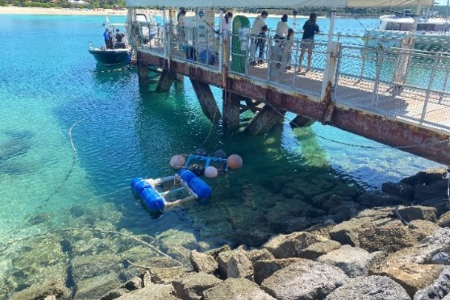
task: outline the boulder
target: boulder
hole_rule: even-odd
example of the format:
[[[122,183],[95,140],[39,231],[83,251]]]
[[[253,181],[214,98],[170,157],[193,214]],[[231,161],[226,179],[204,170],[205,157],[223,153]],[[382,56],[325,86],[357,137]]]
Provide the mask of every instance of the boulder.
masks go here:
[[[381,251],[370,253],[363,249],[349,246],[350,245],[344,245],[338,249],[332,251],[318,258],[318,261],[324,263],[335,266],[341,269],[345,274],[351,278],[362,276],[367,276],[370,268],[378,261],[385,257],[385,253]]]
[[[338,241],[328,240],[323,242],[319,242],[312,244],[306,248],[300,251],[299,256],[303,258],[314,260],[316,260],[318,257],[328,253],[341,247],[341,245]]]
[[[133,291],[115,299],[118,300],[179,300],[173,294],[173,287],[170,285],[154,284],[147,287],[137,290]]]
[[[101,275],[90,278],[79,280],[76,283],[76,288],[77,286],[75,297],[80,299],[84,298],[99,299],[108,292],[117,288],[121,284],[116,274],[112,272],[105,274]]]
[[[65,283],[63,279],[57,279],[49,281],[46,280],[39,285],[33,285],[18,292],[10,294],[9,300],[37,299],[43,299],[50,296],[56,296],[59,298],[70,298],[70,291],[66,288]]]
[[[263,248],[261,249],[255,249],[248,251],[245,252],[245,253],[249,259],[253,264],[260,260],[270,260],[275,259],[275,258],[272,253],[270,253],[267,249]]]
[[[227,278],[240,278],[242,277],[251,280],[253,279],[253,265],[252,263],[244,251],[233,251],[231,256],[227,264]]]
[[[450,211],[449,211],[440,216],[440,217],[437,222],[438,225],[442,227],[450,227]]]
[[[441,180],[433,182],[427,185],[415,185],[414,188],[414,200],[420,201],[429,198],[442,196],[446,196],[447,192],[448,180],[446,179],[441,179]]]
[[[217,269],[218,268],[218,264],[217,262],[212,255],[207,254],[198,252],[194,249],[191,253],[190,257],[190,261],[195,271],[198,272],[210,273],[210,274],[214,273]]]
[[[367,192],[362,194],[358,197],[357,202],[364,206],[369,207],[370,207],[393,206],[401,204],[407,204],[408,200],[398,196],[386,193],[376,191],[372,192]]]
[[[291,264],[275,273],[263,281],[261,286],[264,290],[275,298],[281,300],[295,299],[300,300],[307,300],[324,299],[330,293],[337,288],[344,285],[349,279],[342,270],[336,267],[308,260],[301,260],[301,261]]]
[[[446,177],[448,171],[444,168],[428,168],[427,170],[421,171],[414,175],[404,179],[400,182],[408,184],[412,186],[417,185],[429,184],[433,182],[438,181]]]
[[[417,246],[414,247],[406,248],[389,255],[387,258],[379,263],[370,270],[370,274],[374,275],[387,276],[399,283],[407,292],[412,297],[418,291],[432,284],[439,276],[443,269],[442,265],[424,264],[418,263],[413,261],[421,254],[422,249]]]
[[[404,219],[408,222],[410,222],[414,220],[427,220],[433,222],[435,222],[437,218],[436,217],[436,210],[434,207],[420,206],[401,206],[398,208],[398,212],[402,217]]]
[[[288,235],[279,235],[274,237],[262,246],[273,254],[276,258],[280,258],[299,257],[300,251],[306,248],[312,244],[318,242],[325,241],[326,239],[320,236],[311,233],[305,232],[295,232]]]
[[[213,275],[200,272],[202,273],[195,273],[187,276],[179,280],[176,280],[172,282],[175,292],[177,297],[186,300],[201,300],[204,295],[204,291],[217,285],[223,281],[217,278]]]
[[[117,288],[119,289],[115,289],[108,292],[99,299],[102,300],[113,300],[118,298],[130,292],[125,288]]]
[[[355,218],[337,225],[329,232],[330,237],[340,243],[362,248],[370,252],[381,251],[392,253],[406,247],[414,246],[426,236],[433,233],[438,228],[432,222],[420,220],[412,221],[408,226],[404,226],[399,219],[394,218],[394,208],[375,208],[362,211]]]
[[[404,183],[400,182],[398,183],[388,182],[382,184],[382,191],[408,200],[412,200],[414,197],[414,189],[411,185]]]
[[[203,300],[233,299],[246,300],[276,300],[271,296],[265,292],[255,283],[243,278],[228,278],[223,282],[205,291]]]
[[[261,260],[254,263],[254,281],[259,284],[260,284],[267,278],[277,271],[293,263],[298,262],[302,260],[301,258],[287,258],[283,259]]]
[[[143,287],[143,282],[141,277],[136,276],[127,281],[124,285],[124,287],[128,290],[134,290],[139,289]]]
[[[346,300],[350,299],[379,300],[409,300],[411,299],[402,286],[397,283],[388,277],[380,276],[370,276],[368,277],[354,279],[347,284],[335,290],[325,298],[328,300]]]
[[[438,300],[442,299],[446,296],[450,295],[450,267],[446,267],[442,272],[437,280],[434,281],[431,285],[424,288],[416,292],[414,296],[414,300]]]

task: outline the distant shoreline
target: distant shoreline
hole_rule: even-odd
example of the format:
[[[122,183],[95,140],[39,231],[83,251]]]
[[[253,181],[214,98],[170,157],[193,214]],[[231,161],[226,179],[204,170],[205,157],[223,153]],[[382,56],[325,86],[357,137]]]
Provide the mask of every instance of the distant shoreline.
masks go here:
[[[31,7],[4,6],[0,6],[0,14],[19,14],[42,15],[127,15],[127,9],[120,10],[108,9],[98,9],[74,8],[53,8]],[[248,17],[253,18],[260,14],[254,13],[240,13],[236,12],[235,15],[243,15]],[[281,17],[281,15],[273,14],[269,14],[269,17]],[[308,16],[302,16],[298,15],[297,18],[308,18]],[[188,15],[193,15],[193,12],[188,12]],[[294,16],[289,15],[290,19]]]
[[[101,9],[72,8],[52,8],[30,7],[4,6],[0,6],[0,14],[20,14],[43,15],[127,15],[127,10]]]

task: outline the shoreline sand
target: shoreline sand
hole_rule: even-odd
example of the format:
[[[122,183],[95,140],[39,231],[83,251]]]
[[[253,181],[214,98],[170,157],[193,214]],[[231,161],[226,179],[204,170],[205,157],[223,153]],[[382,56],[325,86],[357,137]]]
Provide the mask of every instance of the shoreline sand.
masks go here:
[[[0,6],[0,15],[5,14],[9,14],[16,15],[20,14],[39,15],[118,15],[123,16],[127,14],[127,10],[125,9],[120,10],[108,9],[102,9],[100,8],[95,10],[83,8],[53,8],[31,7],[4,6],[3,6]],[[248,17],[253,18],[260,14],[254,13],[235,13],[235,15],[243,15]],[[269,17],[280,17],[281,15],[274,14],[270,14]],[[302,16],[298,15],[297,18],[308,18],[308,16]],[[187,15],[193,15],[190,11]],[[289,14],[290,18],[293,17]]]
[[[90,10],[83,8],[52,8],[30,7],[3,6],[0,6],[0,14],[20,14],[43,15],[127,15],[127,10],[102,9]]]

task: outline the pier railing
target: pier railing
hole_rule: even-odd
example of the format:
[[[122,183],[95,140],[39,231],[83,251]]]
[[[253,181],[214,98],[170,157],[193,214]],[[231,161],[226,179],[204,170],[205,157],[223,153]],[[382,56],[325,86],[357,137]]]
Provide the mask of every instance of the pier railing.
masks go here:
[[[298,61],[302,52],[302,41],[296,37],[292,41],[278,40],[271,36],[261,37],[250,36],[247,31],[236,35],[218,34],[216,30],[207,26],[197,29],[181,28],[167,24],[163,27],[158,26],[159,35],[148,42],[141,41],[139,50],[158,56],[203,67],[213,72],[222,73],[225,68],[228,73],[248,78],[255,81],[294,92],[300,92],[318,101],[323,101],[325,91],[323,81],[331,85],[331,98],[335,103],[366,110],[384,117],[400,118],[421,126],[431,126],[434,130],[450,132],[450,124],[446,108],[450,107],[450,55],[442,52],[429,52],[391,47],[370,47],[360,42],[354,43],[347,42],[350,37],[333,37],[333,43],[327,43],[319,39],[315,42],[310,69],[307,62],[308,51],[305,51],[302,62]],[[264,44],[262,52],[255,47]]]

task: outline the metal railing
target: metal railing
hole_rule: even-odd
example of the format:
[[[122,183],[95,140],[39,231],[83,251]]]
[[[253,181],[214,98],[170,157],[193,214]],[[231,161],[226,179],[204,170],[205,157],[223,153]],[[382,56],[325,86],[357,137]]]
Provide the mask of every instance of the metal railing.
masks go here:
[[[429,124],[446,131],[450,130],[446,109],[450,107],[450,83],[448,79],[450,71],[450,54],[439,52],[430,52],[382,46],[370,47],[360,41],[347,43],[353,36],[333,36],[332,49],[323,38],[318,38],[314,45],[310,70],[306,73],[308,52],[300,39],[286,40],[278,40],[271,36],[252,36],[246,31],[230,36],[225,36],[221,39],[214,29],[206,26],[198,29],[179,28],[175,26],[166,25],[163,30],[164,34],[159,34],[154,39],[142,44],[140,49],[161,56],[179,60],[190,64],[201,65],[215,72],[221,72],[223,66],[219,66],[219,61],[223,61],[228,73],[242,76],[256,81],[313,96],[320,99],[324,98],[322,81],[331,80],[333,101],[390,117],[400,117],[419,124]],[[330,69],[325,67],[331,60],[335,65]],[[227,41],[225,47],[221,44],[221,40]],[[299,61],[304,51],[303,62]],[[324,74],[326,69],[331,74]],[[431,120],[427,115],[434,115]]]

